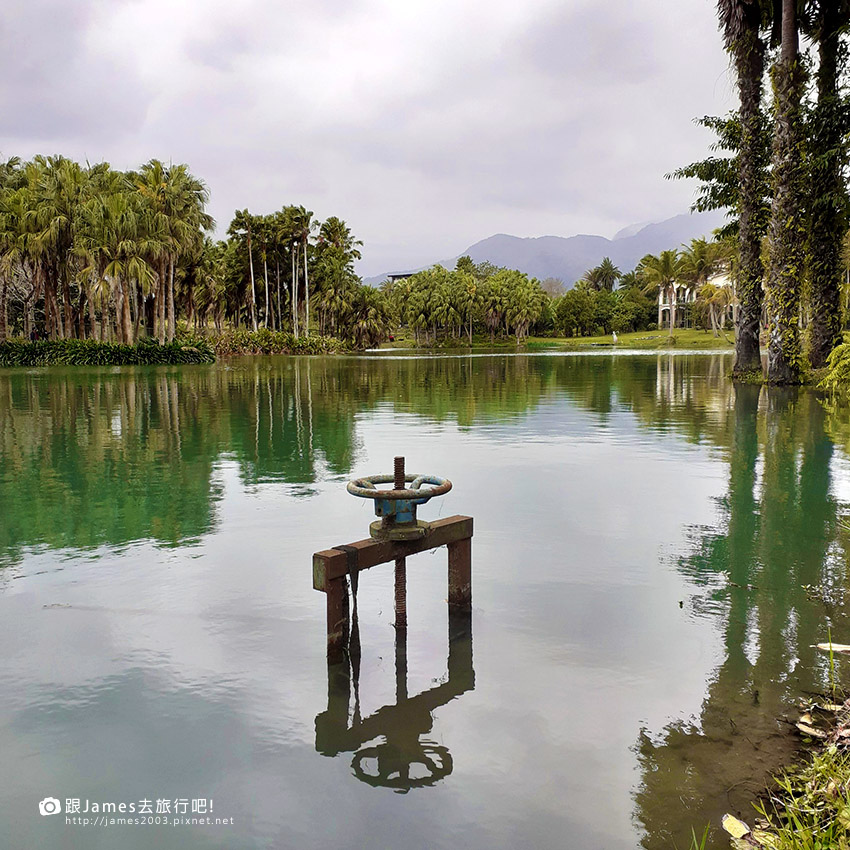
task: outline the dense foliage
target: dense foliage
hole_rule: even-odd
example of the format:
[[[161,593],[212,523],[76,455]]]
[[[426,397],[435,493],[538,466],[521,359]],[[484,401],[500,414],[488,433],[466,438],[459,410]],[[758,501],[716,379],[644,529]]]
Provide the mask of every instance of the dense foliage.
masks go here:
[[[702,182],[694,209],[727,209],[731,221],[724,231],[737,234],[739,263],[735,286],[740,305],[737,324],[735,373],[742,377],[761,370],[759,343],[761,331],[767,331],[768,380],[775,383],[798,383],[806,362],[817,369],[825,364],[831,350],[840,343],[843,322],[841,244],[848,222],[847,171],[850,135],[850,113],[846,93],[850,2],[846,0],[718,0],[721,29],[736,72],[740,102],[739,110],[725,118],[704,118],[699,122],[715,131],[718,139],[711,157],[678,170],[669,176],[696,178]],[[764,84],[767,59],[771,59],[770,88]],[[800,36],[808,41],[807,49],[800,49]]]
[[[0,367],[23,366],[71,365],[78,366],[163,365],[212,363],[215,359],[215,352],[205,339],[180,340],[161,345],[155,340],[144,339],[134,345],[76,339],[28,341],[16,339],[0,343]]]
[[[15,157],[0,165],[0,342],[17,335],[29,340],[85,339],[131,345],[136,341],[153,337],[161,343],[174,341],[181,321],[203,336],[211,323],[219,334],[227,328],[269,329],[299,338],[316,330],[361,348],[378,343],[391,332],[387,302],[371,288],[363,286],[352,269],[360,243],[341,219],[332,216],[320,224],[305,207],[289,205],[270,215],[252,215],[248,210],[236,211],[225,241],[213,242],[207,234],[214,223],[204,208],[209,197],[205,185],[183,165],[167,166],[153,159],[136,171],[118,172],[106,164],[82,165],[61,156],[37,157],[24,164]]]
[[[827,371],[822,381],[821,387],[830,391],[845,393],[850,392],[850,343],[843,343],[835,348],[829,356],[827,363]]]
[[[728,240],[713,243],[699,238],[682,250],[667,250],[658,257],[646,255],[634,270],[623,273],[606,256],[598,266],[588,269],[575,285],[562,294],[550,295],[537,280],[517,271],[495,267],[489,263],[474,264],[469,257],[461,257],[453,271],[439,266],[385,284],[382,290],[391,308],[393,323],[409,328],[417,345],[432,345],[442,340],[455,344],[478,333],[493,341],[511,336],[521,345],[531,335],[577,337],[656,329],[659,294],[668,293],[675,286],[693,290],[697,299],[689,304],[687,324],[713,330],[717,336],[734,301],[728,275],[735,253]],[[674,310],[673,328],[678,326]]]
[[[469,257],[461,257],[454,270],[450,271],[438,265],[404,279],[385,283],[383,290],[396,320],[411,330],[417,343],[434,344],[441,334],[457,341],[464,334],[471,343],[474,327],[479,328],[489,334],[492,341],[498,335],[514,334],[517,342],[523,342],[533,329],[539,332],[551,326],[550,299],[538,281],[519,271],[497,268],[489,263],[473,264]]]
[[[336,338],[324,336],[306,336],[296,337],[291,333],[261,329],[255,332],[244,329],[236,330],[228,329],[214,340],[215,354],[222,356],[227,356],[251,354],[318,354],[333,353],[345,350],[346,346]]]

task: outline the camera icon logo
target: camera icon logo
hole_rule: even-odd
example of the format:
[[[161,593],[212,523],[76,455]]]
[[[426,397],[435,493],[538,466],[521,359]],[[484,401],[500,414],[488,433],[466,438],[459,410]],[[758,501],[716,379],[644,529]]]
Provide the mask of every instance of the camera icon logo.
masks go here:
[[[40,815],[45,816],[61,813],[61,804],[58,799],[51,797],[47,797],[38,803]]]

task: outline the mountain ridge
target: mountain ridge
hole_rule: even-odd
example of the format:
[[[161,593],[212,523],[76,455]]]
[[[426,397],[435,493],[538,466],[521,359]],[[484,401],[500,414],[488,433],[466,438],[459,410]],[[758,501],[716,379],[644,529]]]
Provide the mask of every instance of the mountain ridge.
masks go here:
[[[630,225],[617,232],[613,238],[590,234],[577,234],[567,237],[548,235],[533,237],[519,237],[503,233],[497,233],[475,243],[455,257],[438,262],[448,268],[453,268],[459,256],[469,255],[475,263],[488,261],[498,266],[517,269],[541,280],[557,278],[569,288],[589,269],[597,265],[606,255],[624,272],[631,270],[643,256],[678,247],[694,238],[707,236],[724,222],[724,213],[719,212],[683,214],[658,222]],[[390,273],[406,273],[400,271],[384,273],[364,279],[365,283],[375,286],[386,280]]]

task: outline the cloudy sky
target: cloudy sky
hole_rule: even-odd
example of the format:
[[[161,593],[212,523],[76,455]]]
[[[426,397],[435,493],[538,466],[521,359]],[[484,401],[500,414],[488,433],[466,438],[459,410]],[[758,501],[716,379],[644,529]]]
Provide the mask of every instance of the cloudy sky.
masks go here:
[[[609,236],[632,222],[659,220],[688,209],[694,185],[663,180],[663,174],[706,153],[711,134],[692,124],[693,116],[722,113],[734,105],[734,85],[716,27],[713,0],[523,0],[228,0],[6,0],[0,31],[0,152],[4,156],[58,153],[129,169],[153,157],[187,163],[211,187],[211,211],[224,231],[236,207],[262,213],[300,202],[321,217],[342,216],[364,242],[362,275],[416,266],[454,255],[473,242],[499,231],[524,236],[585,232]]]

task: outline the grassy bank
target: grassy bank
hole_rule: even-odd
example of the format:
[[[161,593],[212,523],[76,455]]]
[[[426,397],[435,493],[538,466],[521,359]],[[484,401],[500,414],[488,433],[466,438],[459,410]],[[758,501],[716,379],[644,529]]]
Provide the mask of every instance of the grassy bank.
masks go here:
[[[593,337],[554,338],[536,337],[529,338],[528,350],[543,350],[547,348],[577,350],[586,349],[608,348],[612,350],[717,350],[734,351],[734,333],[730,331],[724,336],[714,337],[710,332],[696,329],[678,329],[671,336],[667,330],[634,332],[618,335],[618,340],[614,344],[612,335]]]
[[[848,850],[850,846],[850,754],[832,743],[803,763],[777,777],[763,799],[754,805],[756,815],[748,823],[729,815],[724,818],[724,828],[729,834],[732,847],[736,850],[751,850],[755,848],[768,848],[772,850]]]
[[[491,342],[489,336],[475,335],[470,347],[466,337],[442,340],[438,348],[519,351],[597,350],[603,348],[614,350],[683,350],[734,351],[734,333],[728,330],[725,336],[715,337],[708,331],[693,329],[678,329],[671,337],[667,330],[639,332],[620,334],[615,345],[611,335],[592,337],[530,337],[525,345],[517,346],[514,337],[501,338]],[[385,343],[380,347],[394,349],[416,347],[413,335],[407,332],[401,332],[390,342]]]
[[[179,341],[160,346],[155,340],[145,339],[134,345],[129,345],[88,340],[67,339],[34,341],[12,340],[0,344],[0,367],[27,367],[61,365],[89,366],[201,364],[214,362],[215,354],[210,344],[202,339]]]

